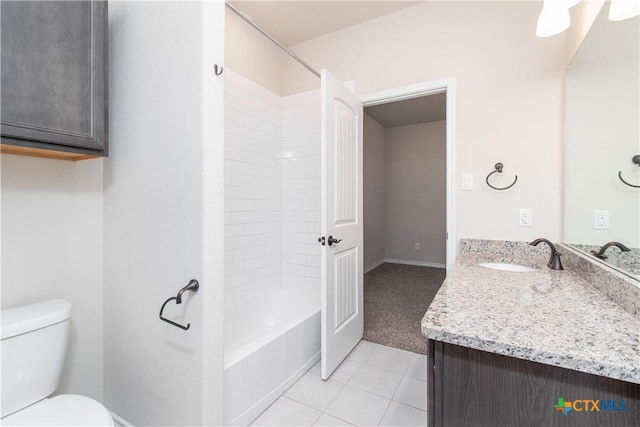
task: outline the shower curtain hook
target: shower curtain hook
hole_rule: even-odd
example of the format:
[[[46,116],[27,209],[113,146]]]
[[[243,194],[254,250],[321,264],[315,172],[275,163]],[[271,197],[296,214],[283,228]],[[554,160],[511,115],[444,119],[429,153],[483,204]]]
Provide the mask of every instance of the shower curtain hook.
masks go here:
[[[218,76],[222,75],[223,71],[223,67],[216,64],[214,66],[214,72],[216,76]]]

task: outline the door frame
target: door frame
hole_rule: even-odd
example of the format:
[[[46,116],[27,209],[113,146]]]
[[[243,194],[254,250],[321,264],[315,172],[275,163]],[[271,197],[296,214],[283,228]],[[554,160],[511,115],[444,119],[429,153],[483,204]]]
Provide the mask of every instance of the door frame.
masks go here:
[[[423,82],[411,85],[371,93],[360,96],[364,108],[372,106],[416,98],[446,92],[446,231],[447,235],[446,244],[446,269],[448,273],[456,259],[457,249],[456,218],[456,92],[456,77],[448,77],[442,79]]]

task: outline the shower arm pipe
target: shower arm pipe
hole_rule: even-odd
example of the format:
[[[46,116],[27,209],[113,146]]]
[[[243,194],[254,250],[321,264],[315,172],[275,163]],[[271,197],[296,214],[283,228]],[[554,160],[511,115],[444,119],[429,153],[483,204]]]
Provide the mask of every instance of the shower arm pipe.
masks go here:
[[[257,24],[246,14],[227,2],[225,2],[226,7],[230,9],[237,15],[283,50],[291,57],[298,62],[316,76],[320,79],[320,73],[313,68],[296,54],[277,40]]]

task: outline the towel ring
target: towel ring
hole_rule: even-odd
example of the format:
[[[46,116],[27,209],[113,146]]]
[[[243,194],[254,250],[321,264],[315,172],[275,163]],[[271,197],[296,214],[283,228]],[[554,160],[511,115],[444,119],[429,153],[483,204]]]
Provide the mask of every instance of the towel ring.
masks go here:
[[[514,186],[518,180],[518,176],[516,174],[513,183],[505,187],[499,188],[494,186],[490,184],[489,179],[493,174],[498,173],[502,173],[503,171],[503,167],[504,167],[503,163],[498,162],[494,166],[495,170],[490,173],[489,174],[486,178],[486,181],[487,185],[493,189],[501,191],[506,190]]]
[[[640,188],[640,185],[635,185],[628,182],[623,179],[621,170],[620,172],[619,170],[618,175],[619,179],[626,185],[633,188]],[[640,167],[640,155],[636,155],[632,157],[632,162]]]

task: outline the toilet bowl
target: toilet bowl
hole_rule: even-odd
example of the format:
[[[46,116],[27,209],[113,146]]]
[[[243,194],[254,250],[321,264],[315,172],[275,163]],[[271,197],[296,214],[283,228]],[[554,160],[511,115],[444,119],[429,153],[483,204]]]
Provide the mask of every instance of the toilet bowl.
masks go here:
[[[0,420],[1,426],[101,426],[110,427],[114,425],[112,417],[106,408],[98,402],[85,396],[67,394],[50,397],[58,387],[63,368],[67,345],[71,312],[71,305],[62,298],[1,311],[0,315],[2,320],[0,331],[2,358],[2,394]]]
[[[46,398],[34,404],[5,417],[0,420],[0,425],[6,426],[114,426],[113,420],[106,408],[96,401],[87,397],[78,395],[60,395],[50,398]]]

